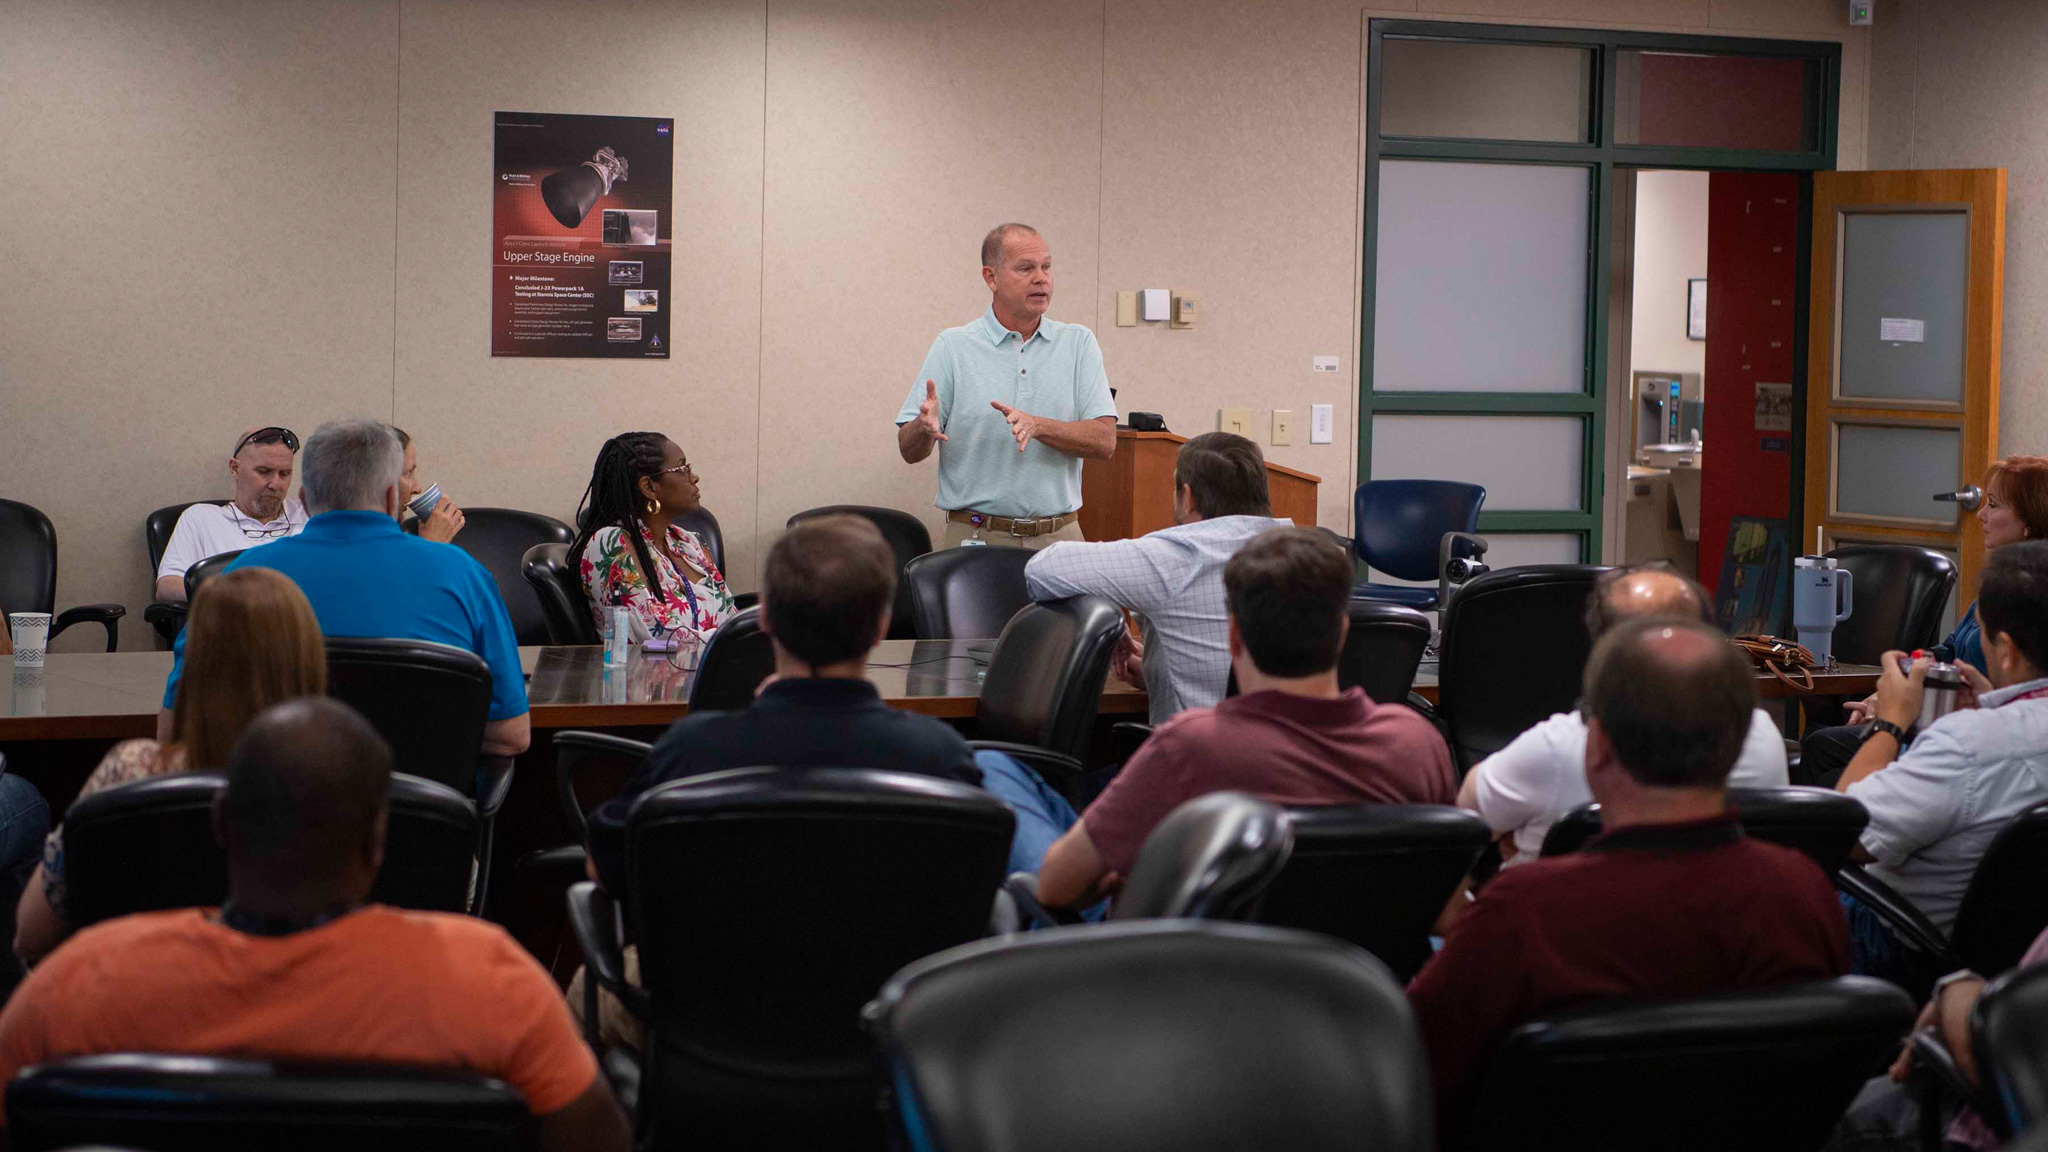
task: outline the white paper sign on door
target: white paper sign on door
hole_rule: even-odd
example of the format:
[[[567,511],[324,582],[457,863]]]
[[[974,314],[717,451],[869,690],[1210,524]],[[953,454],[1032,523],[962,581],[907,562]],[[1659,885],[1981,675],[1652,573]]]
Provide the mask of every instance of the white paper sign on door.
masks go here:
[[[1890,342],[1925,342],[1925,321],[1921,319],[1883,317],[1880,321],[1880,340]]]

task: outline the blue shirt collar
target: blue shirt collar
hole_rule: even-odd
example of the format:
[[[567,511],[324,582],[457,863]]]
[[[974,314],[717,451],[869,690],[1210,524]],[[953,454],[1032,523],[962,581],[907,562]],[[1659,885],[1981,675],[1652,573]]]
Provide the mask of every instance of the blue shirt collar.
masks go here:
[[[2048,687],[2048,677],[2042,677],[2011,685],[1981,694],[1978,699],[1979,706],[1985,708],[1996,708],[2018,696]]]
[[[357,510],[335,510],[314,515],[307,521],[300,535],[310,535],[314,538],[334,538],[349,539],[402,534],[397,520],[381,512]]]
[[[999,346],[1009,337],[1018,334],[1007,328],[997,319],[991,304],[985,311],[982,321],[986,335],[992,344]],[[1041,316],[1040,324],[1030,339],[1047,338],[1047,325],[1052,322]]]

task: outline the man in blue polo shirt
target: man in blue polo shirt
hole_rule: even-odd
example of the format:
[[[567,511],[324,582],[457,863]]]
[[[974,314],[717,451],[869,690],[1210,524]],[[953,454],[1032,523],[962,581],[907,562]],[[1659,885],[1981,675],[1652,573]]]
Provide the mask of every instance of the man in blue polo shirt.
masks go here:
[[[979,320],[939,333],[897,417],[899,453],[907,463],[918,463],[940,449],[938,506],[947,512],[946,547],[974,538],[984,543],[1039,548],[1057,540],[1084,540],[1076,520],[1081,501],[1081,459],[1108,459],[1114,452],[1116,415],[1097,339],[1087,327],[1045,319],[1052,292],[1051,258],[1045,240],[1029,225],[1010,223],[993,228],[981,245],[982,275],[992,294],[991,306]]]
[[[530,742],[528,703],[513,629],[492,577],[478,562],[453,545],[414,538],[401,532],[397,517],[403,503],[403,450],[393,428],[376,420],[358,419],[323,423],[306,442],[300,464],[303,500],[311,517],[298,535],[244,553],[223,570],[259,565],[283,572],[303,590],[327,636],[404,638],[437,642],[478,653],[491,669],[492,695],[481,753],[504,757],[524,751]],[[174,660],[158,724],[160,738],[167,737],[170,713],[182,671],[185,637],[181,634],[174,646]]]

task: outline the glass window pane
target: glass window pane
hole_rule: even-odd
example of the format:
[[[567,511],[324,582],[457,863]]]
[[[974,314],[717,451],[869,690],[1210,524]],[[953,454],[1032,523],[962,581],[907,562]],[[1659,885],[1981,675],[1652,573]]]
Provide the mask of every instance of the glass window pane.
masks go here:
[[[1933,494],[1955,491],[1961,484],[1960,460],[1961,432],[1956,428],[1880,426],[1844,424],[1837,425],[1835,499],[1837,515],[1869,516],[1954,525],[1957,505],[1933,501]]]
[[[1757,57],[1627,49],[1617,53],[1616,142],[1624,144],[1783,151],[1815,151],[1820,62],[1810,57]]]
[[[1843,214],[1841,235],[1840,396],[1962,403],[1969,232],[1967,212],[1856,212]]]
[[[1577,416],[1553,417],[1424,415],[1375,415],[1372,421],[1371,462],[1372,478],[1448,479],[1480,484],[1488,490],[1483,510],[1582,510],[1582,484],[1584,421]]]
[[[1586,289],[1590,170],[1585,167],[1388,160],[1379,165],[1378,215],[1372,387],[1378,391],[1580,392],[1585,388]]]
[[[1568,142],[1586,142],[1589,134],[1593,52],[1585,48],[1387,37],[1382,42],[1379,110],[1381,135]]]

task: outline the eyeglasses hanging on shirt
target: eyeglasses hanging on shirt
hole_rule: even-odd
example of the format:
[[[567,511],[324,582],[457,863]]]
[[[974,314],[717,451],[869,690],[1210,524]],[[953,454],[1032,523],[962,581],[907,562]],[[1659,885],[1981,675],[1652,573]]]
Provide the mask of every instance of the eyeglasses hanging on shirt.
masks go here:
[[[230,502],[226,506],[237,528],[250,540],[267,540],[287,535],[291,528],[289,510],[281,510],[277,521],[269,526],[244,514],[236,504]]]

